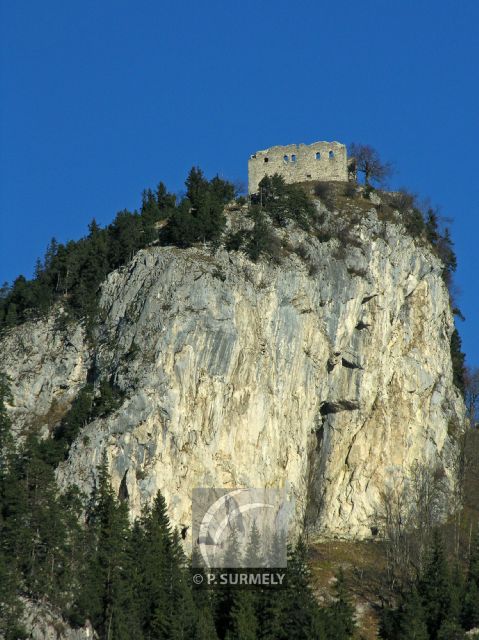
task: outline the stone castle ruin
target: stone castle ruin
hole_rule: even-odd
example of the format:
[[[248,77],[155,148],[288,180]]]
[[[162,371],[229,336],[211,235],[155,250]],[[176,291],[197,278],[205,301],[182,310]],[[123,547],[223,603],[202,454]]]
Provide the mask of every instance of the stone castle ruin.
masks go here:
[[[271,176],[277,173],[284,177],[285,183],[294,183],[312,181],[348,181],[348,162],[346,146],[338,142],[330,142],[320,141],[309,145],[301,144],[295,144],[284,146],[275,146],[265,150],[259,151],[250,156],[248,163],[248,190],[249,194],[257,192],[259,183],[265,175]]]

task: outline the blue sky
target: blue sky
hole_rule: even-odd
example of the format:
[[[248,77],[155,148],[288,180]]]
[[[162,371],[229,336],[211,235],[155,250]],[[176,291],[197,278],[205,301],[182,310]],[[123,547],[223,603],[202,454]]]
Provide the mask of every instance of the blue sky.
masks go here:
[[[392,186],[404,185],[440,205],[443,214],[453,219],[452,227],[459,263],[456,279],[460,291],[459,304],[467,320],[459,325],[470,363],[479,366],[479,346],[476,339],[479,317],[477,249],[479,235],[478,120],[479,3],[475,0],[354,1],[208,0],[204,2],[148,0],[14,1],[0,0],[1,93],[0,110],[0,211],[1,217],[0,280],[10,280],[20,273],[29,275],[52,235],[61,241],[82,236],[91,217],[106,225],[119,209],[138,207],[141,191],[163,179],[172,191],[179,191],[191,165],[199,164],[209,176],[217,173],[232,180],[246,180],[248,154],[269,145],[320,140],[361,141],[375,146],[385,159],[393,161],[397,170]]]

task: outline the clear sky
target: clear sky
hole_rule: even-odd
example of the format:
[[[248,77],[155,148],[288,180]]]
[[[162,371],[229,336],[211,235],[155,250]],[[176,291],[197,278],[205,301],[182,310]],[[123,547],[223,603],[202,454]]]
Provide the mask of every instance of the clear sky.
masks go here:
[[[211,0],[199,1],[127,0],[0,0],[1,75],[0,80],[0,197],[1,231],[0,280],[11,280],[21,272],[30,277],[36,257],[42,256],[52,235],[61,241],[84,235],[91,217],[106,225],[120,209],[138,207],[142,190],[163,180],[173,192],[181,189],[189,167],[198,163],[209,177],[217,173],[229,179],[246,181],[248,154],[275,144],[321,140],[356,141],[371,144],[398,168],[392,186],[406,186],[440,205],[444,215],[450,217],[459,263],[456,279],[461,292],[458,301],[467,321],[459,325],[470,364],[479,365],[479,347],[476,337],[479,320],[479,296],[477,291],[479,222],[478,140],[479,136],[479,2],[475,0],[286,0]]]

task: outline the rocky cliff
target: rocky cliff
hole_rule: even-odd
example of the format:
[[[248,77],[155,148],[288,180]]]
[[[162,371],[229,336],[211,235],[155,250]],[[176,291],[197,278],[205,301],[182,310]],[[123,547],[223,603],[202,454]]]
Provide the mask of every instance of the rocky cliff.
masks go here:
[[[279,264],[253,263],[241,253],[201,248],[150,247],[139,252],[128,265],[112,273],[103,284],[97,325],[88,341],[82,324],[59,327],[57,309],[49,319],[15,328],[2,340],[3,366],[13,382],[14,403],[10,410],[18,433],[32,425],[47,437],[87,379],[108,378],[125,393],[121,406],[108,416],[86,424],[57,472],[60,486],[74,482],[86,491],[91,488],[102,452],[106,451],[115,489],[128,501],[133,516],[161,489],[168,502],[174,524],[189,524],[191,491],[197,486],[254,487],[286,486],[296,505],[295,521],[321,536],[368,537],[381,489],[397,468],[407,471],[414,463],[441,464],[449,477],[454,449],[450,426],[462,421],[463,404],[453,383],[449,344],[453,325],[448,293],[441,276],[442,265],[427,247],[408,236],[401,225],[381,219],[371,203],[352,212],[328,213],[318,206],[336,232],[319,238],[290,227],[280,231],[288,249]]]

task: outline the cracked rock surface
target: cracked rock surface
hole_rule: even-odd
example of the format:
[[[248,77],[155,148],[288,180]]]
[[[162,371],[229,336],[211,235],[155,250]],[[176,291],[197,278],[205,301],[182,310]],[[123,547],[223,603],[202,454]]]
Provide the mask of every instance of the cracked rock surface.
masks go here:
[[[117,411],[84,427],[57,473],[60,487],[74,482],[87,492],[91,488],[103,451],[107,453],[114,487],[128,502],[133,516],[162,489],[174,524],[189,524],[192,488],[206,486],[286,487],[295,504],[295,523],[298,528],[305,522],[315,536],[368,537],[374,511],[389,474],[417,462],[442,465],[449,476],[454,444],[448,434],[448,425],[463,418],[463,403],[453,384],[449,345],[453,324],[448,293],[441,277],[442,265],[427,247],[416,244],[399,226],[378,220],[372,208],[354,228],[356,240],[339,256],[337,240],[321,241],[291,228],[283,231],[291,246],[307,245],[308,264],[292,252],[278,265],[253,263],[241,253],[220,251],[213,255],[204,248],[151,247],[139,252],[128,265],[110,274],[102,288],[99,318],[93,345],[86,340],[82,325],[58,329],[53,318],[14,329],[2,342],[4,368],[13,381],[14,404],[10,410],[18,431],[33,424],[45,437],[92,372],[113,381],[126,395],[122,405]]]

